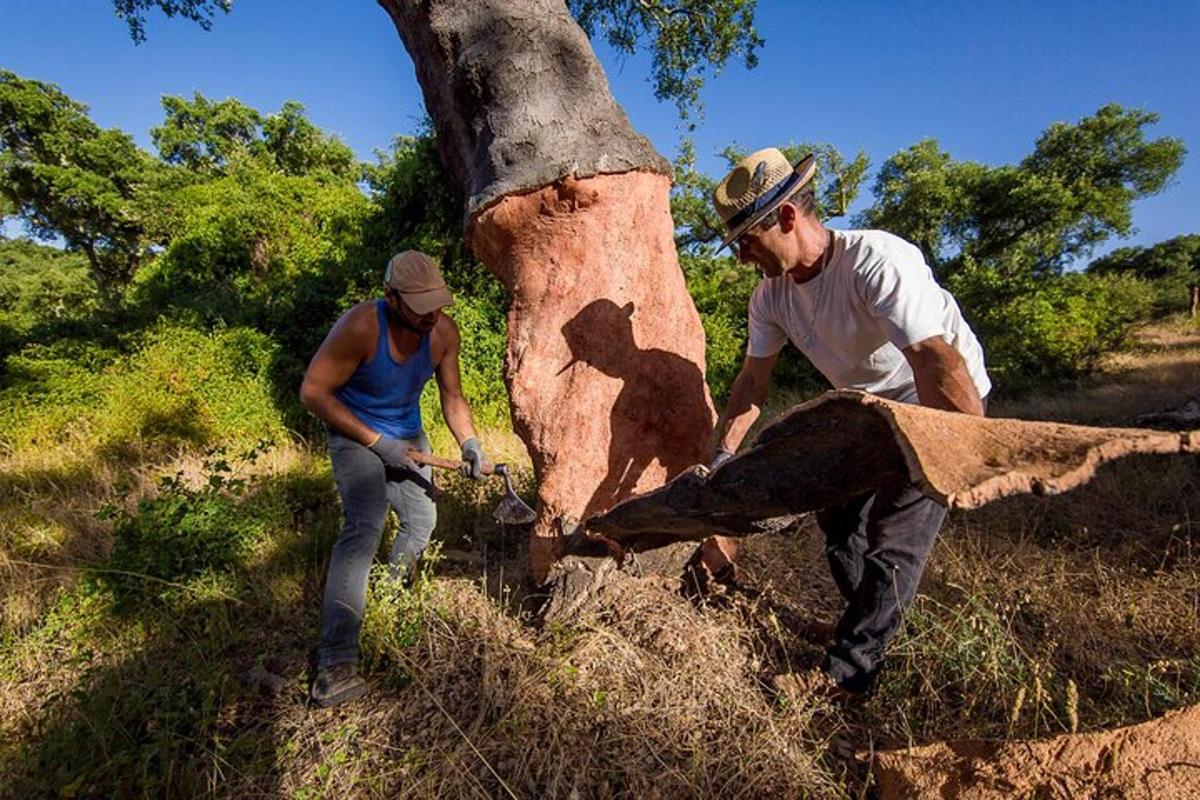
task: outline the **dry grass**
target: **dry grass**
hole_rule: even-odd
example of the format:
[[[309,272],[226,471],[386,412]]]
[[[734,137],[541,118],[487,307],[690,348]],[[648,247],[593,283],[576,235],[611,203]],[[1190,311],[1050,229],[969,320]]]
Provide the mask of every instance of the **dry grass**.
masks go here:
[[[132,509],[165,472],[203,479],[193,458],[131,469],[63,463],[5,462],[0,500],[0,593],[5,599],[5,653],[0,659],[0,784],[18,795],[329,797],[860,797],[863,766],[830,753],[840,739],[860,750],[967,735],[1020,736],[1136,721],[1200,697],[1200,553],[1196,543],[1200,473],[1194,459],[1132,459],[1104,470],[1090,486],[1060,497],[1013,499],[950,518],[931,560],[919,599],[894,647],[881,695],[867,706],[843,713],[805,696],[783,699],[771,690],[773,676],[815,667],[822,651],[800,634],[807,622],[835,620],[841,609],[811,520],[787,536],[753,537],[744,546],[742,561],[751,590],[687,601],[670,580],[624,577],[568,625],[534,626],[504,591],[523,561],[523,546],[487,521],[498,490],[447,480],[441,521],[446,547],[469,554],[434,566],[436,577],[405,593],[376,580],[364,643],[372,694],[343,710],[309,711],[303,701],[328,549],[339,522],[324,459],[283,447],[254,466],[253,501],[271,522],[252,554],[232,573],[198,577],[179,587],[147,586],[144,600],[122,609],[95,573],[78,583],[78,568],[101,561],[108,550],[108,527],[93,515],[106,502]],[[1200,383],[1200,333],[1170,325],[1146,331],[1136,352],[1113,359],[1104,375],[1063,395],[995,405],[994,413],[1110,423],[1181,403]],[[485,435],[489,454],[521,464],[523,453],[514,437]],[[256,666],[283,677],[278,693],[265,692],[243,678]]]
[[[1017,400],[999,400],[988,409],[992,415],[1031,419],[1041,419],[1095,425],[1130,425],[1138,415],[1176,408],[1191,398],[1200,395],[1200,325],[1179,317],[1138,330],[1129,350],[1107,356],[1098,374],[1079,383],[1056,391],[1025,396]]]
[[[407,797],[768,797],[807,792],[814,796],[838,796],[837,781],[817,761],[824,747],[813,725],[817,708],[776,705],[759,680],[753,633],[733,612],[700,611],[680,598],[674,588],[655,581],[631,582],[618,602],[600,605],[569,628],[532,629],[502,612],[471,580],[439,580],[427,601],[437,611],[413,646],[392,653],[405,676],[400,686],[386,684],[359,708],[290,718],[301,744],[297,762],[289,766],[280,788],[293,794],[313,785],[322,765],[320,735],[334,719],[362,733],[353,742],[362,759],[354,768],[327,775],[323,791],[336,796],[354,792]]]

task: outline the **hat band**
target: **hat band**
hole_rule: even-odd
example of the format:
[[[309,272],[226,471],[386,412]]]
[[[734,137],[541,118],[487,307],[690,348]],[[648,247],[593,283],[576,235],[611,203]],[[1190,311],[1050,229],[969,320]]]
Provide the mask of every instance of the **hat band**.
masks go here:
[[[804,176],[793,171],[788,177],[754,200],[750,205],[736,213],[726,221],[726,229],[734,230],[763,209],[771,204],[801,181]]]

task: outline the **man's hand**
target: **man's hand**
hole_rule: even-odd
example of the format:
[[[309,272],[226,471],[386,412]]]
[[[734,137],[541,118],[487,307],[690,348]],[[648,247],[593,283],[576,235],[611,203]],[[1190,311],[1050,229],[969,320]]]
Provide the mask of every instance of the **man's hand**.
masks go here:
[[[735,453],[723,448],[718,448],[710,460],[707,466],[709,471],[714,471],[727,461],[733,457]]]
[[[386,435],[380,435],[378,439],[367,447],[383,461],[386,466],[409,470],[414,472],[418,471],[418,465],[406,454],[411,445],[406,441]]]
[[[462,475],[478,481],[484,480],[483,465],[485,458],[482,448],[477,438],[472,437],[462,442],[461,449],[462,463],[459,468]]]

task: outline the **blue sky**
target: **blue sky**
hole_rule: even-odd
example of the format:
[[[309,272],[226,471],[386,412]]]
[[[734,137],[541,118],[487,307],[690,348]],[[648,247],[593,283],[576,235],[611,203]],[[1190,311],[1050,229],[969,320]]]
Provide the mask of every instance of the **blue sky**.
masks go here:
[[[1172,187],[1135,207],[1137,234],[1125,243],[1149,243],[1200,229],[1200,97],[1200,2],[849,2],[805,3],[788,0],[759,0],[757,27],[766,40],[756,70],[734,65],[705,88],[706,120],[694,134],[702,170],[722,172],[718,151],[732,141],[749,148],[799,141],[830,142],[849,155],[865,148],[876,167],[891,154],[925,137],[936,137],[955,158],[998,164],[1020,159],[1050,122],[1076,120],[1109,101],[1156,111],[1162,118],[1152,134],[1182,137],[1192,152]],[[0,67],[60,85],[68,94],[88,104],[97,123],[127,130],[149,148],[149,128],[162,120],[160,96],[198,91],[215,98],[233,96],[267,112],[289,99],[303,101],[315,123],[338,134],[365,159],[397,134],[413,132],[424,113],[412,66],[386,14],[371,0],[235,0],[233,14],[217,18],[212,32],[152,13],[146,43],[135,47],[107,0],[0,0]],[[624,57],[597,46],[615,92],[635,124],[666,156],[674,155],[680,134],[673,106],[654,101],[645,57]]]

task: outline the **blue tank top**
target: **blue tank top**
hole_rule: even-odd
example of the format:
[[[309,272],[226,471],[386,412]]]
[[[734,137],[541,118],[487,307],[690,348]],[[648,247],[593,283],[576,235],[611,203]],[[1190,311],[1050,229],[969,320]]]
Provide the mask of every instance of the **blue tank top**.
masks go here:
[[[375,301],[380,335],[373,358],[360,364],[347,382],[335,392],[335,396],[344,403],[359,420],[377,432],[394,437],[408,439],[417,437],[423,431],[420,409],[420,396],[425,385],[434,372],[430,351],[430,334],[423,336],[417,348],[403,363],[399,363],[391,356],[386,315],[386,300]]]

